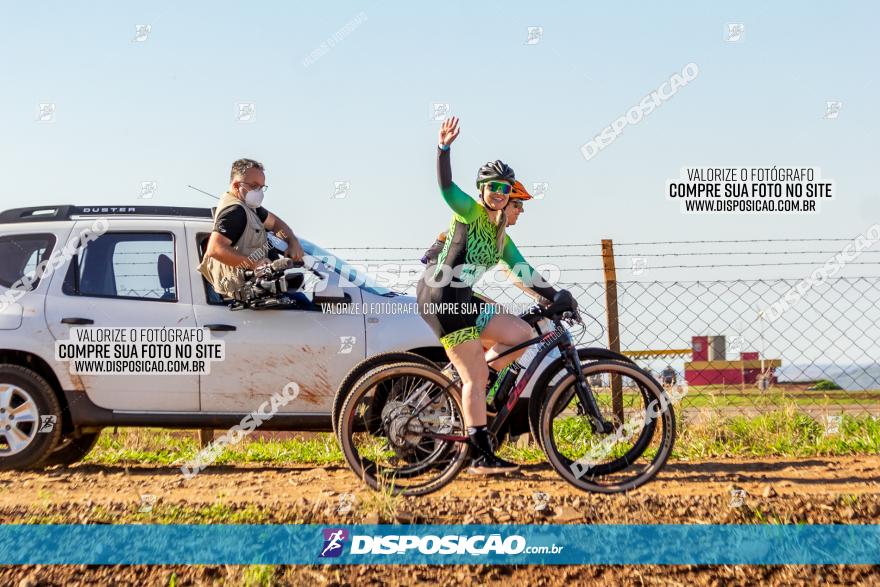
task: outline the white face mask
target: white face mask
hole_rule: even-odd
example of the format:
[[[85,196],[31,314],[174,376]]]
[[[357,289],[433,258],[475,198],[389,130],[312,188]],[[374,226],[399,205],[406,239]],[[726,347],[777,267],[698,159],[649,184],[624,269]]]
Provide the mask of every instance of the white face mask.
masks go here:
[[[264,192],[261,190],[251,190],[246,193],[244,200],[245,204],[249,207],[254,208],[260,207],[264,197]]]

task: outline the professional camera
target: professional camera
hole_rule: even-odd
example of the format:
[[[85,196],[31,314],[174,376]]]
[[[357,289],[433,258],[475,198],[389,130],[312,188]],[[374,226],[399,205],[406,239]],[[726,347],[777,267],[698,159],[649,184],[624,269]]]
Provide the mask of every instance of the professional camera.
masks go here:
[[[303,284],[303,274],[285,275],[285,271],[296,266],[292,259],[281,257],[272,262],[244,272],[245,281],[239,289],[233,293],[233,303],[230,309],[237,310],[246,308],[255,309],[263,309],[295,304],[293,300],[282,295],[289,290],[294,291]]]

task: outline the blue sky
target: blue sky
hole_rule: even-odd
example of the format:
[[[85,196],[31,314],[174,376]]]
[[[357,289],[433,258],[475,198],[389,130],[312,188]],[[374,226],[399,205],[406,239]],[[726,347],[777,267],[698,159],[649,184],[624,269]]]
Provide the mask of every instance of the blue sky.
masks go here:
[[[453,156],[454,177],[469,190],[477,167],[489,159],[504,158],[526,184],[548,182],[547,198],[531,203],[512,235],[521,244],[710,239],[852,237],[880,219],[880,200],[873,175],[878,151],[876,3],[742,2],[609,3],[459,2],[428,4],[384,1],[319,3],[156,2],[7,2],[0,28],[0,88],[0,171],[6,180],[2,207],[49,203],[136,204],[143,180],[158,182],[154,204],[210,205],[212,200],[186,188],[189,183],[219,194],[226,187],[230,162],[244,155],[262,160],[268,168],[266,205],[307,237],[326,246],[426,246],[450,218],[436,188],[434,152],[438,124],[429,117],[432,102],[448,103],[463,125]],[[663,196],[665,182],[687,165],[813,166],[836,181],[837,194],[816,216],[687,216]],[[588,162],[578,148],[690,61],[699,64],[700,76]],[[309,66],[302,61],[360,14],[360,23]],[[726,23],[744,23],[744,38],[739,44],[724,41]],[[35,121],[38,103],[55,103],[54,123]],[[236,121],[237,103],[255,103],[255,122]],[[837,120],[823,119],[826,99],[844,104]],[[352,182],[347,198],[331,199],[336,180]],[[543,26],[543,38],[535,45],[525,44],[528,26]],[[151,25],[145,41],[133,42],[137,24]]]

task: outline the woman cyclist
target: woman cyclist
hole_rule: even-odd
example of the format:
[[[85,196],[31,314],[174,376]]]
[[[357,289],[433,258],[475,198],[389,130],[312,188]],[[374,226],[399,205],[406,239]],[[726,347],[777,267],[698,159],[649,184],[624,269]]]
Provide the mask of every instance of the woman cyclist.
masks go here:
[[[438,178],[442,196],[454,214],[442,249],[435,263],[429,265],[419,282],[417,292],[419,312],[436,333],[461,379],[463,411],[470,444],[475,455],[469,472],[476,474],[494,474],[515,471],[519,466],[495,456],[487,428],[486,393],[489,369],[483,346],[490,347],[489,356],[494,356],[532,338],[532,328],[518,317],[497,312],[496,306],[482,303],[473,293],[472,287],[483,273],[503,261],[523,287],[536,297],[552,301],[558,292],[544,281],[525,260],[505,231],[507,216],[505,212],[515,180],[514,170],[501,161],[490,162],[479,169],[476,183],[480,201],[473,200],[451,180],[450,146],[459,134],[458,119],[454,117],[444,121],[439,133],[438,158]],[[525,349],[491,362],[492,368],[499,371],[523,354]]]
[[[509,197],[509,204],[505,207],[506,219],[506,227],[514,226],[517,222],[519,217],[524,210],[524,206],[523,202],[533,198],[528,192],[520,181],[516,179]],[[440,233],[436,241],[425,252],[420,260],[424,264],[431,264],[436,262],[436,260],[443,248],[447,235],[446,231]]]

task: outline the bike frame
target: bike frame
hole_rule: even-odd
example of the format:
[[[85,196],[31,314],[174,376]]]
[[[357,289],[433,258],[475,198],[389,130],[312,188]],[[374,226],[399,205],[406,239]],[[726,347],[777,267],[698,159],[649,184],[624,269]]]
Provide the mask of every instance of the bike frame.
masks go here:
[[[543,343],[537,354],[517,380],[511,385],[500,388],[497,393],[504,400],[504,404],[493,420],[489,430],[493,435],[497,435],[508,418],[523,392],[546,356],[555,349],[559,348],[567,371],[576,377],[575,387],[582,406],[589,413],[592,427],[596,432],[609,433],[614,426],[603,418],[589,385],[580,368],[580,360],[575,346],[567,329],[561,325],[561,320],[557,319],[553,321],[555,326],[553,331],[543,334],[536,323],[533,328],[538,332],[538,336],[517,345],[492,358],[492,361],[538,343]],[[442,440],[464,442],[468,440],[467,436],[433,433],[426,436]],[[416,409],[413,416],[418,415],[428,404]],[[454,379],[450,385],[456,384]]]

